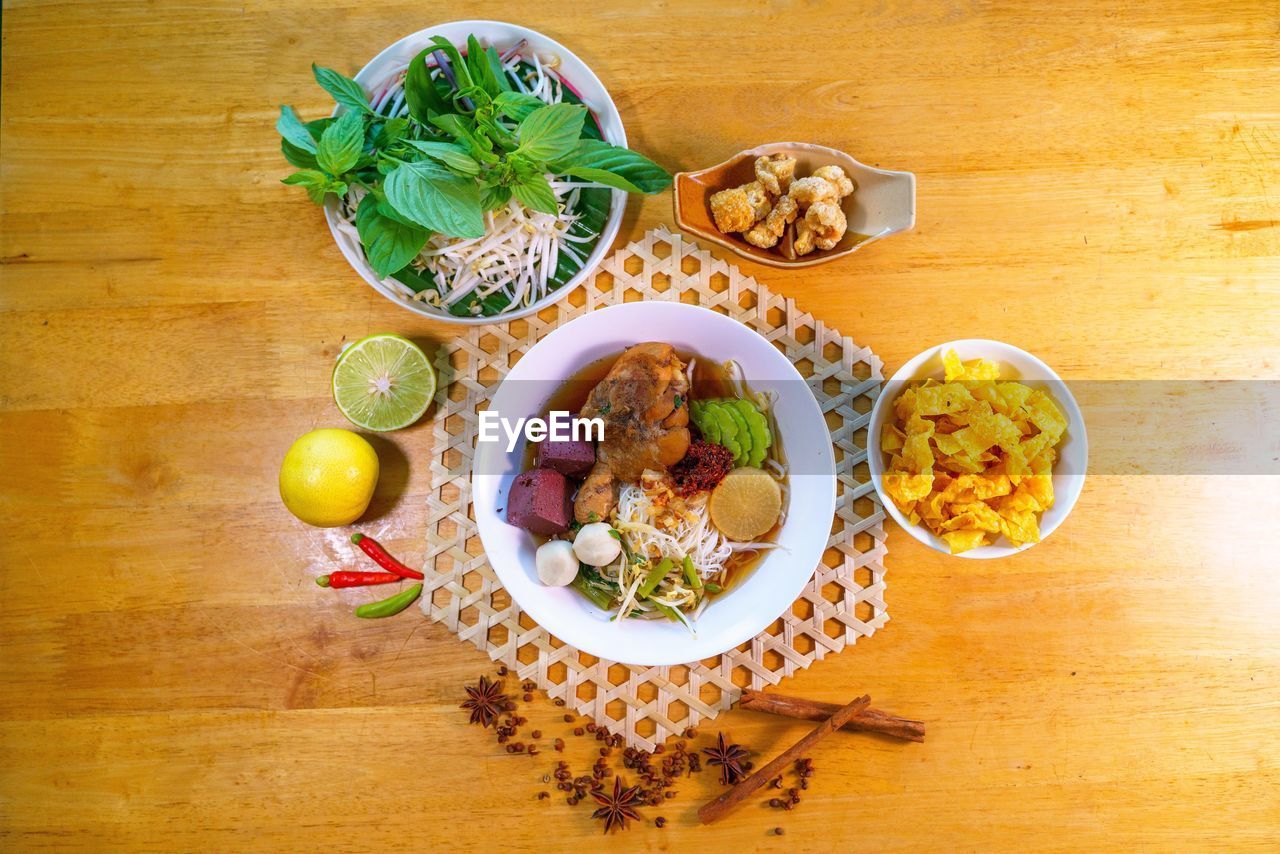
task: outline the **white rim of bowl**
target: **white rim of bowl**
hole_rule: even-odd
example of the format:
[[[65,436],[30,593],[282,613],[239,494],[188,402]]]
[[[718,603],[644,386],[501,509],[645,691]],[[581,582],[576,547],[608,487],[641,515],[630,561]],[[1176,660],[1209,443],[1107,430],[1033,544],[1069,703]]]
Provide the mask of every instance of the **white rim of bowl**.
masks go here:
[[[1087,428],[1077,402],[1064,381],[1042,360],[1032,354],[1013,345],[991,339],[956,339],[927,348],[909,359],[883,385],[869,416],[867,437],[869,474],[882,506],[899,527],[919,542],[950,557],[973,559],[995,559],[1019,554],[1044,541],[1065,522],[1077,502],[1087,476],[1088,450]],[[1064,474],[1060,476],[1078,478],[1061,503],[1055,501],[1055,508],[1062,506],[1062,513],[1050,526],[1041,529],[1039,541],[1016,547],[1011,544],[1000,545],[1004,537],[991,544],[952,555],[946,544],[921,525],[913,525],[884,491],[882,483],[884,463],[879,434],[875,427],[879,423],[881,408],[889,406],[901,388],[921,377],[905,375],[909,369],[914,373],[929,358],[956,347],[982,347],[1007,349],[1021,355],[1045,375],[1027,380],[1033,383],[1043,383],[1052,389],[1054,400],[1064,409],[1072,439],[1080,442],[1084,462],[1078,475]],[[1078,433],[1071,428],[1078,424]]]
[[[458,316],[409,298],[376,276],[358,244],[353,245],[338,232],[336,223],[339,200],[330,197],[324,205],[325,218],[335,244],[354,271],[381,295],[402,307],[422,316],[460,325],[485,325],[504,322],[529,316],[559,301],[576,289],[594,272],[615,242],[624,216],[628,193],[613,189],[609,214],[599,239],[579,272],[558,289],[525,308],[494,316]],[[583,81],[596,84],[601,94],[602,103],[587,105],[603,129],[606,123],[616,123],[617,133],[604,133],[606,140],[615,145],[627,146],[626,131],[619,112],[609,92],[591,68],[581,58],[557,41],[536,30],[506,22],[478,19],[446,22],[423,29],[399,39],[386,47],[357,72],[354,79],[364,87],[369,71],[409,44],[418,45],[439,34],[454,41],[453,30],[464,30],[489,40],[494,30],[503,31],[499,38],[538,40],[540,50],[556,52],[562,59],[569,58],[583,66]],[[584,88],[576,78],[570,82],[576,91]]]

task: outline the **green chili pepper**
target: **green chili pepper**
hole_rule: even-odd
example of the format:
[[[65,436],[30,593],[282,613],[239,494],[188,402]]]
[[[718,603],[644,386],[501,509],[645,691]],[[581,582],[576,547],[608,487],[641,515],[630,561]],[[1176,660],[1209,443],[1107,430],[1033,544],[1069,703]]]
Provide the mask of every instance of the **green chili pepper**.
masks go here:
[[[651,595],[665,576],[670,572],[674,562],[668,558],[663,558],[658,564],[649,571],[637,592],[637,599],[644,599]]]
[[[394,615],[402,611],[418,598],[423,588],[422,583],[417,583],[395,595],[380,601],[363,604],[356,608],[355,615],[362,618],[380,618]]]
[[[690,585],[695,590],[702,590],[703,583],[697,572],[689,555],[685,555],[683,562],[683,568],[684,574]]]

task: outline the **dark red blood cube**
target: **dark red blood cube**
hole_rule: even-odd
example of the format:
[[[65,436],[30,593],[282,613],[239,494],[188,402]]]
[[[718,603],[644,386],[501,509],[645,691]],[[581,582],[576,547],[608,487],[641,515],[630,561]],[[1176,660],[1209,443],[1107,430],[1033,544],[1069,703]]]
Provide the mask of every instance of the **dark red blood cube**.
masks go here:
[[[551,468],[539,468],[518,475],[513,482],[507,502],[507,519],[508,523],[536,534],[549,536],[566,530],[570,524],[572,507],[570,486],[563,474]]]
[[[593,468],[596,458],[594,442],[581,440],[555,441],[548,439],[538,444],[537,465],[541,468],[553,469],[570,478],[582,478]]]

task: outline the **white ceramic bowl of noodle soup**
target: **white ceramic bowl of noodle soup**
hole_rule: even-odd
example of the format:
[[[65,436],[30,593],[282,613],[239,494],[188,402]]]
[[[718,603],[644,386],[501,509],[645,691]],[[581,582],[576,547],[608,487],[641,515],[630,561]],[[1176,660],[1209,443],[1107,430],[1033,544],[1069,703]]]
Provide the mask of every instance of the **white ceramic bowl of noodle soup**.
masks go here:
[[[910,383],[932,377],[940,381],[944,378],[943,355],[953,349],[963,362],[983,358],[998,364],[1001,380],[1014,380],[1044,391],[1057,403],[1067,421],[1067,429],[1057,448],[1058,458],[1053,468],[1054,506],[1040,515],[1039,526],[1041,542],[1057,529],[1071,512],[1083,488],[1088,460],[1088,440],[1081,411],[1068,387],[1049,366],[1036,357],[1014,346],[993,340],[966,339],[949,342],[929,348],[903,365],[883,387],[872,410],[867,439],[870,477],[886,511],[911,537],[950,556],[948,545],[922,524],[912,524],[883,489],[882,477],[887,463],[880,441],[884,425],[893,418],[892,404]],[[953,556],[974,559],[987,559],[1009,556],[1030,548],[1036,543],[1015,546],[1002,536],[992,544],[971,549]]]
[[[556,387],[590,364],[644,341],[662,341],[700,357],[738,362],[749,389],[773,393],[777,430],[789,467],[784,520],[777,538],[778,548],[767,551],[745,577],[711,601],[695,623],[696,634],[672,621],[635,619],[614,621],[574,588],[545,587],[537,580],[534,559],[537,543],[531,534],[506,523],[507,494],[513,480],[525,467],[524,443],[508,454],[505,443],[478,443],[472,476],[475,518],[488,560],[514,601],[545,629],[565,643],[604,659],[645,666],[681,664],[718,655],[754,637],[787,610],[809,581],[828,544],[835,507],[835,466],[829,431],[813,394],[788,359],[760,335],[737,321],[710,310],[676,302],[632,302],[590,312],[550,333],[518,361],[493,396],[489,408],[509,419],[543,414]]]
[[[368,91],[404,67],[438,35],[465,49],[468,34],[473,34],[485,45],[495,45],[502,51],[524,40],[539,56],[556,56],[560,62],[556,71],[575,91],[600,125],[603,138],[610,144],[626,147],[627,138],[619,112],[611,97],[599,79],[585,63],[560,43],[534,30],[508,23],[484,20],[467,20],[446,23],[427,28],[402,38],[382,51],[353,77]],[[522,309],[515,309],[496,316],[458,316],[412,297],[406,286],[390,277],[382,280],[368,262],[357,235],[352,231],[339,228],[338,199],[330,195],[324,207],[326,219],[334,240],[353,269],[372,287],[386,298],[420,315],[462,325],[481,325],[508,321],[533,314],[567,296],[591,274],[611,249],[619,231],[627,200],[626,192],[615,190],[611,192],[611,206],[599,239],[586,259],[581,270],[559,288]]]

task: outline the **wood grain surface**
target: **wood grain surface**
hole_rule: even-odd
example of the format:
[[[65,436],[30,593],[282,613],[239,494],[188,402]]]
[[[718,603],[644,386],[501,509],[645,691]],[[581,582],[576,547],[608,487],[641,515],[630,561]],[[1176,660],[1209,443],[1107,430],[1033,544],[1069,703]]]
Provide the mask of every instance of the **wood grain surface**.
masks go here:
[[[304,194],[287,187],[273,123],[282,102],[313,119],[329,106],[308,72],[313,59],[350,74],[399,36],[447,19],[502,17],[540,29],[578,52],[614,94],[633,145],[673,170],[702,168],[761,141],[810,140],[919,175],[919,226],[834,265],[791,271],[745,268],[883,356],[890,371],[927,346],[954,337],[993,337],[1035,352],[1069,380],[1280,380],[1280,8],[1274,2],[1066,3],[1036,7],[983,2],[599,3],[452,4],[323,2],[5,2],[0,112],[0,503],[8,528],[0,543],[0,847],[162,850],[548,849],[605,843],[587,807],[536,798],[553,758],[507,755],[459,711],[463,684],[492,669],[482,655],[413,612],[374,623],[350,615],[368,591],[319,591],[313,576],[355,562],[345,531],[305,528],[280,506],[274,481],[283,450],[305,430],[344,424],[327,393],[332,358],[345,340],[395,330],[429,345],[454,333],[386,302],[351,272]],[[679,797],[607,844],[650,849],[941,850],[1272,848],[1280,835],[1280,496],[1276,478],[1115,473],[1093,475],[1066,526],[1031,552],[999,562],[949,560],[891,529],[885,630],[786,682],[785,692],[840,703],[869,692],[876,707],[928,722],[924,745],[838,732],[813,751],[817,772],[801,806],[784,815],[755,804],[710,827],[697,827],[696,808],[719,791],[711,773],[681,784]],[[371,514],[360,526],[412,562],[423,559],[430,430],[426,423],[375,441],[385,468]],[[698,737],[723,729],[767,760],[813,726],[735,709]],[[671,220],[669,194],[630,202],[620,241]],[[1127,429],[1158,447],[1179,438],[1178,420],[1135,414]],[[543,697],[524,706],[546,742],[569,728]],[[582,770],[595,748],[571,737],[566,759]]]

